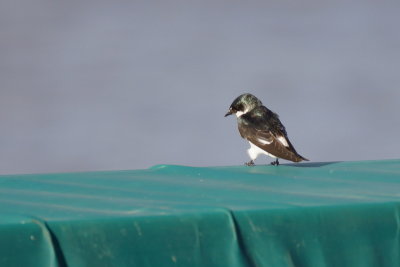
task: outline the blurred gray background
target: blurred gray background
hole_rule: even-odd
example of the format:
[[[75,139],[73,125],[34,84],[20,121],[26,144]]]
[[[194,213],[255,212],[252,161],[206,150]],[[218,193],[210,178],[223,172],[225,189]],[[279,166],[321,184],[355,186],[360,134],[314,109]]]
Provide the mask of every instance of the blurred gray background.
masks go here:
[[[297,151],[313,161],[338,161],[399,158],[400,40],[400,1],[335,1],[328,3],[317,1],[263,1],[248,3],[236,1],[96,1],[4,0],[0,5],[0,173],[32,173],[146,168],[156,164],[174,164],[195,166],[240,165],[247,161],[248,143],[240,138],[234,117],[223,117],[234,98],[245,92],[254,93],[268,107],[279,114]],[[261,156],[256,163],[264,164],[272,160]]]

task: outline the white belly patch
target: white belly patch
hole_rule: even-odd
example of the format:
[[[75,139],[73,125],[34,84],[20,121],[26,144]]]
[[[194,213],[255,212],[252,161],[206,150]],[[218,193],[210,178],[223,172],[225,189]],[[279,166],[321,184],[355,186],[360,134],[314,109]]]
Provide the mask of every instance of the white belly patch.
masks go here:
[[[250,142],[249,141],[250,147],[247,151],[249,156],[250,156],[251,160],[255,160],[260,154],[263,154],[269,156],[273,158],[277,158],[275,156],[267,152]]]

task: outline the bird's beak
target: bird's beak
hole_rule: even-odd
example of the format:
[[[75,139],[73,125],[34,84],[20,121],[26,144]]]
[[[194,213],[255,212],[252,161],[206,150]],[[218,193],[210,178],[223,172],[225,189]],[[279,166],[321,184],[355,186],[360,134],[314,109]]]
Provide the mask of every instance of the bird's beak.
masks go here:
[[[234,113],[232,109],[229,109],[229,110],[225,115],[224,117],[226,117],[233,114]]]

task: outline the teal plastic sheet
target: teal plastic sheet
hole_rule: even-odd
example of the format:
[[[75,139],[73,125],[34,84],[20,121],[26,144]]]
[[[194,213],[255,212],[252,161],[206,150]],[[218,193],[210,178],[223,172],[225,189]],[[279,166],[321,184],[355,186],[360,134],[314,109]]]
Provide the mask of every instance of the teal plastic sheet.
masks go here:
[[[161,266],[319,266],[361,267],[376,266],[400,266],[400,160],[293,164],[274,166],[193,167],[160,165],[144,170],[76,173],[18,175],[0,176],[0,266]]]

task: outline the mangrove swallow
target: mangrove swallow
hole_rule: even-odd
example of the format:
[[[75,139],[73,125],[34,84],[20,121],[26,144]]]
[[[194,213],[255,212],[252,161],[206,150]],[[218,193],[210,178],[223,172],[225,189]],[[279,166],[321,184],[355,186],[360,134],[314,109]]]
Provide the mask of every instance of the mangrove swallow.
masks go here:
[[[268,155],[276,160],[270,163],[273,165],[279,165],[278,157],[280,158],[295,162],[306,161],[309,160],[298,154],[289,140],[286,130],[284,126],[279,119],[278,115],[264,106],[258,98],[251,94],[247,93],[241,95],[234,100],[224,117],[234,114],[237,116],[238,127],[241,137],[249,141],[250,147],[247,151],[251,161],[244,163],[249,166],[254,165],[254,160],[261,154]]]

